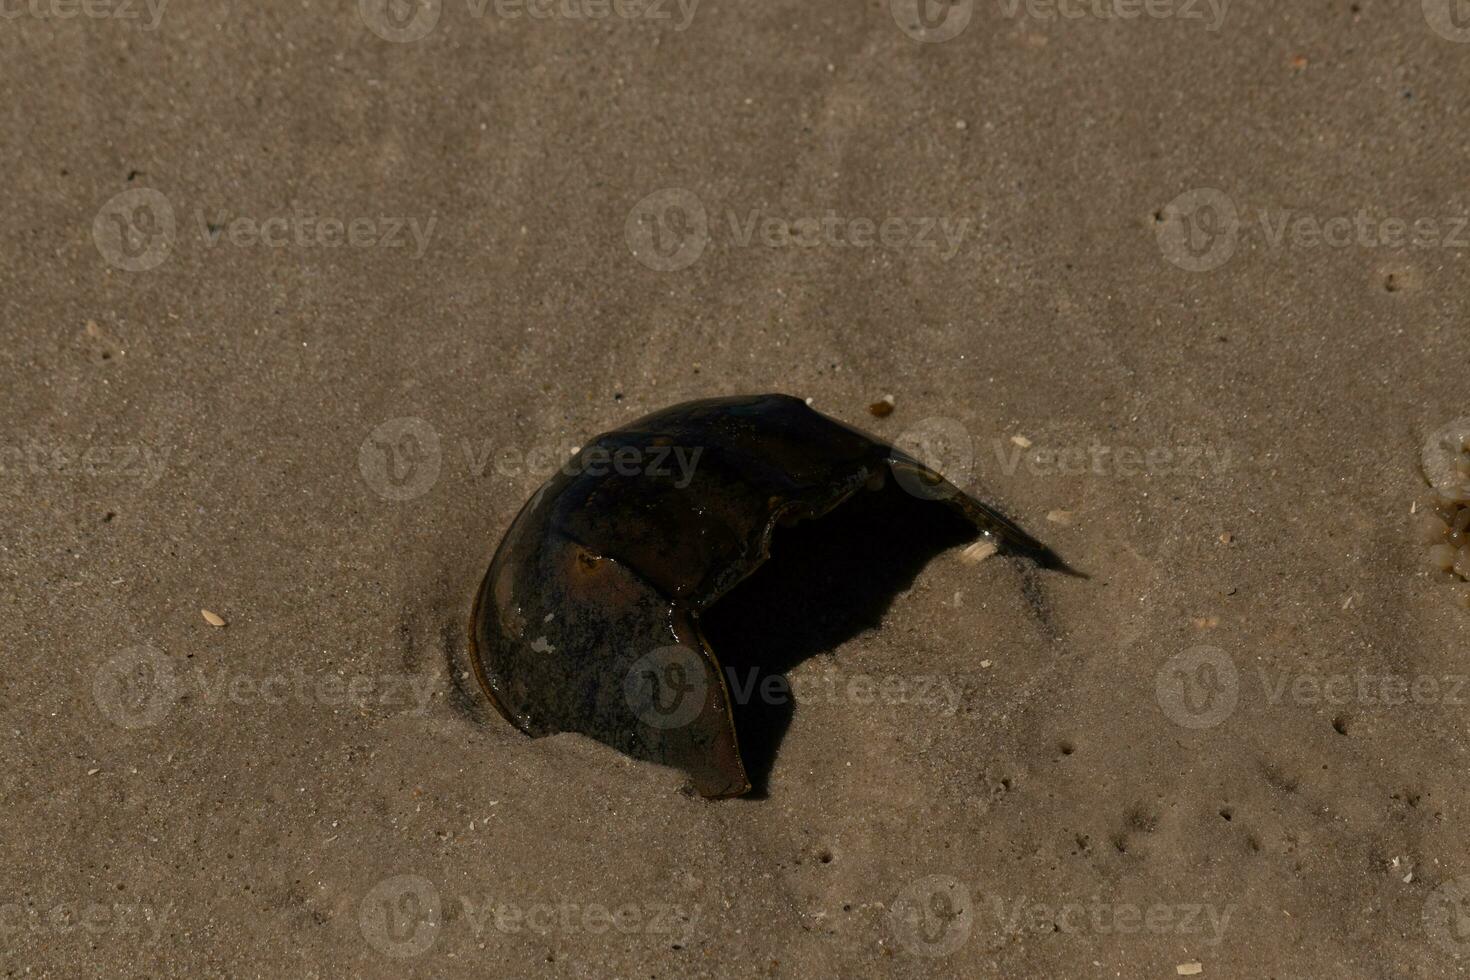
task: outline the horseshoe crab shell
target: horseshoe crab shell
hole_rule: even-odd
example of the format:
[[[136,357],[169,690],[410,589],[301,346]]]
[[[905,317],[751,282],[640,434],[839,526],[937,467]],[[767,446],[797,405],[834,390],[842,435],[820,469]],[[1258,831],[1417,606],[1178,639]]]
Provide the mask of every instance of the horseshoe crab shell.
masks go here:
[[[676,405],[604,434],[582,449],[525,504],[500,543],[478,593],[470,624],[470,657],[481,688],[508,722],[531,736],[577,731],[632,756],[681,769],[703,797],[735,797],[750,790],[720,663],[701,633],[700,615],[766,560],[777,524],[819,517],[890,473],[911,493],[951,506],[1002,549],[1027,556],[1044,567],[1067,568],[1054,554],[996,511],[966,494],[915,458],[820,414],[790,395],[761,395],[703,400]]]

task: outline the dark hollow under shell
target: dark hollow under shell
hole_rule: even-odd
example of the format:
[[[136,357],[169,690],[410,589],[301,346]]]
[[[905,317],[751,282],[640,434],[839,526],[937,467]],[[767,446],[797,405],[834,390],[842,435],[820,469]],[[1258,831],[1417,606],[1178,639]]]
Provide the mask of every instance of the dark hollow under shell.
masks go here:
[[[993,509],[966,494],[907,454],[822,415],[792,396],[764,395],[703,400],[676,405],[599,437],[582,450],[526,503],[500,543],[477,596],[470,626],[471,657],[479,683],[504,717],[528,736],[579,732],[632,756],[681,769],[705,797],[737,796],[749,791],[723,670],[700,630],[700,615],[766,560],[777,524],[819,517],[890,473],[909,491],[951,506],[1003,549],[1026,555],[1046,567],[1065,568],[1055,555]]]

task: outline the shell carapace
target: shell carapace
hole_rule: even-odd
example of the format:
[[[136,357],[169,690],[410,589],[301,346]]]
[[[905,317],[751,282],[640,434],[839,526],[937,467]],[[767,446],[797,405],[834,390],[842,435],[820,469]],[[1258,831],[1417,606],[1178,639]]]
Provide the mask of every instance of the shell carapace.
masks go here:
[[[890,474],[914,495],[951,506],[1002,549],[1029,557],[1045,568],[1067,569],[1054,554],[996,511],[966,494],[911,456],[815,411],[795,396],[763,395],[700,400],[673,406],[600,436],[582,449],[525,504],[500,543],[477,595],[470,625],[471,659],[480,685],[503,716],[528,736],[579,732],[634,757],[681,769],[704,797],[736,797],[750,790],[720,663],[701,633],[700,614],[766,560],[777,524],[819,517]]]

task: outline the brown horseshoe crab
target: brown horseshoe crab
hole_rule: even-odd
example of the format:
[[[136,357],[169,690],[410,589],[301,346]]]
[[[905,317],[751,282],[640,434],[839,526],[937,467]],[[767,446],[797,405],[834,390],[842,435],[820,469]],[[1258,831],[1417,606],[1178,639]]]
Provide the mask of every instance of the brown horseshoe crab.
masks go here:
[[[879,485],[889,473],[912,494],[949,505],[1001,549],[1028,557],[1043,567],[1068,570],[1058,557],[996,511],[968,495],[913,457],[819,413],[791,395],[760,395],[701,400],[673,406],[600,436],[581,450],[524,505],[499,545],[477,595],[470,623],[470,655],[479,684],[507,721],[532,737],[576,731],[638,758],[682,769],[704,797],[737,797],[750,789],[720,662],[701,634],[700,615],[766,561],[777,524],[820,517],[866,487]]]

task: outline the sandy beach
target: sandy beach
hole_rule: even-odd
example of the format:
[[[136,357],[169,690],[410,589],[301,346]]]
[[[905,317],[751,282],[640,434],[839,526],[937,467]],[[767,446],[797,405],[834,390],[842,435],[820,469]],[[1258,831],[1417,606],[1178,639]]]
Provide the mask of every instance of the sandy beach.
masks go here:
[[[1469,610],[1416,536],[1426,440],[1469,416],[1470,12],[1460,0],[1031,0],[734,3],[727,0],[366,0],[333,4],[29,0],[0,6],[0,86],[4,90],[0,488],[0,726],[5,832],[0,839],[0,962],[7,977],[1455,977],[1470,965]],[[909,524],[778,531],[770,578],[731,598],[719,633],[741,663],[776,657],[792,692],[759,742],[768,770],[749,798],[703,800],[680,772],[636,761],[578,734],[528,739],[492,710],[466,660],[470,605],[502,534],[547,476],[596,435],[690,398],[782,392],[882,440],[928,446],[952,481],[1011,516],[1087,576],[1037,572],[1016,556],[967,560],[964,544]]]

